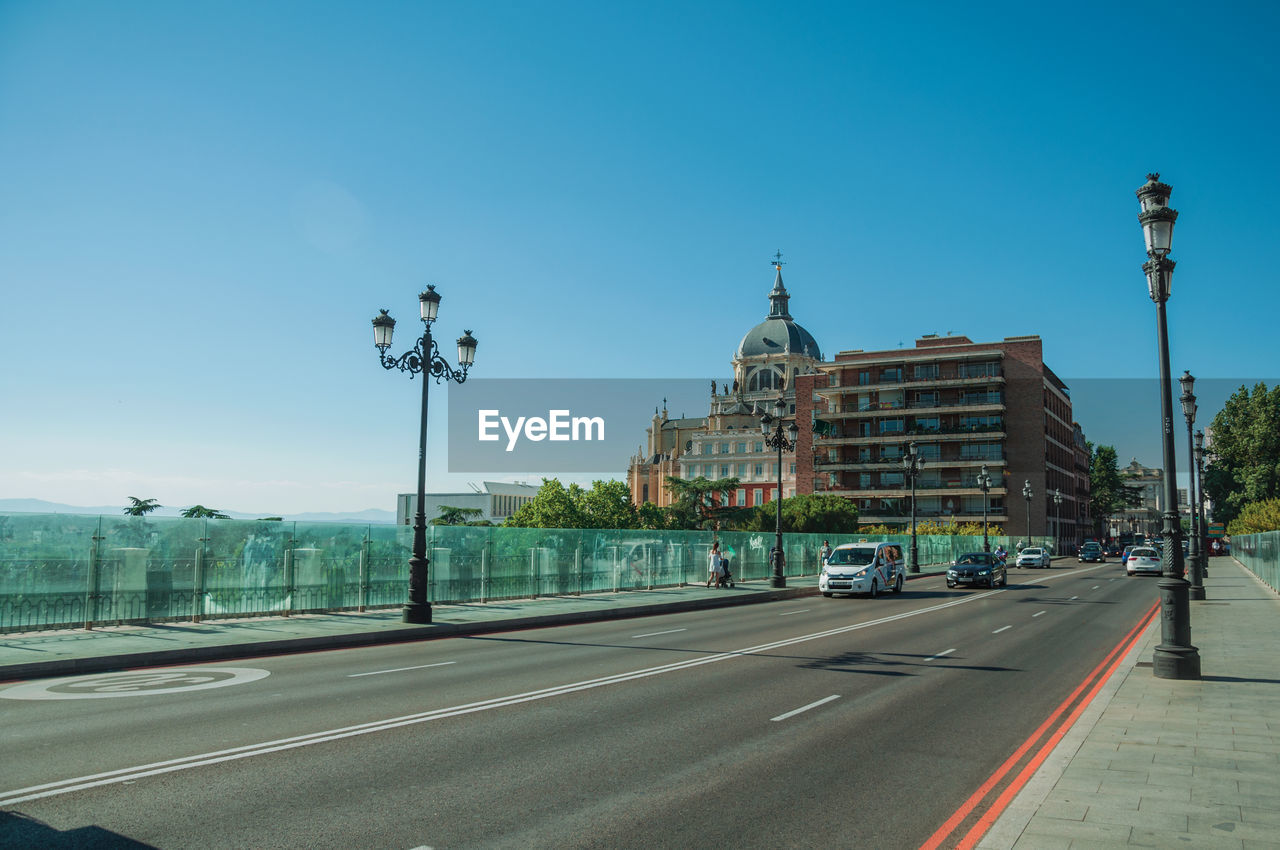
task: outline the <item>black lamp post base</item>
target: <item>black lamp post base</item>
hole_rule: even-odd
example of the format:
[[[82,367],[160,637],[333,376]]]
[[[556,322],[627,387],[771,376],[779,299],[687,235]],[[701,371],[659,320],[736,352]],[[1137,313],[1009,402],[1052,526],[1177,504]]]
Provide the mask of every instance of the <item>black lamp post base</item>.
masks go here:
[[[1189,599],[1196,601],[1202,601],[1206,599],[1205,590],[1203,586],[1192,585],[1189,589]]]
[[[784,588],[787,586],[786,581],[786,577],[782,575],[772,575],[771,580],[771,588]]]
[[[405,605],[403,609],[403,616],[402,621],[406,623],[417,624],[432,624],[432,609],[430,603],[425,602],[419,603],[410,602]]]
[[[1201,680],[1201,663],[1197,646],[1172,646],[1158,645],[1153,652],[1153,675],[1158,678],[1188,680]]]

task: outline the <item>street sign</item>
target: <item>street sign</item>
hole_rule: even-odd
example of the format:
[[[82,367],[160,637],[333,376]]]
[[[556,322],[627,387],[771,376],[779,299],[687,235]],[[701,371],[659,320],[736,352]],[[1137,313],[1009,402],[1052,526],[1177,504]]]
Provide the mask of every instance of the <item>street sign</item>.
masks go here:
[[[1225,536],[1225,523],[1210,523],[1208,527],[1208,536],[1212,538],[1220,538]]]

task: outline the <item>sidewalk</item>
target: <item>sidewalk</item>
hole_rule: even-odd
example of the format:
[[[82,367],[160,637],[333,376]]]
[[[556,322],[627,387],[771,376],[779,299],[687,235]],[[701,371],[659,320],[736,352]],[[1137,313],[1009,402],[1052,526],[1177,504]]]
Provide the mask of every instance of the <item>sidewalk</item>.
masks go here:
[[[1230,557],[1211,558],[1205,601],[1191,602],[1192,644],[1198,647],[1202,665],[1201,681],[1157,679],[1151,673],[1152,652],[1162,637],[1158,617],[1051,755],[978,846],[982,848],[1114,848],[1139,846],[1165,848],[1280,848],[1280,598]]]
[[[460,604],[434,603],[432,625],[404,624],[400,608],[362,612],[175,622],[80,629],[48,630],[0,635],[0,683],[22,679],[104,672],[144,666],[185,664],[248,657],[404,642],[605,620],[772,601],[817,594],[817,576],[788,577],[786,589],[773,589],[767,580],[739,583],[733,588],[713,589],[701,584],[667,588]]]

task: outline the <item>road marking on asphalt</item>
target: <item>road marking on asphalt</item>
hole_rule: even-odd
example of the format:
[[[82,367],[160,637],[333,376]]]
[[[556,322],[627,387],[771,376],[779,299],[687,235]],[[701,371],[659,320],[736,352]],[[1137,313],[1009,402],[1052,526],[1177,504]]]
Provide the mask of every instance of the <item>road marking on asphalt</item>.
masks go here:
[[[1012,627],[1011,625],[1007,625],[993,631],[992,634],[998,634],[1004,631],[1011,629]]]
[[[1079,596],[1072,596],[1069,601],[1079,600]]]
[[[347,675],[348,678],[376,675],[422,669],[449,665],[457,663],[453,661],[443,662],[421,665],[384,670],[367,672]]]
[[[1101,586],[1098,585],[1096,585],[1092,587],[1091,590],[1093,589],[1097,589]]]
[[[776,722],[788,719],[799,714],[827,703],[839,698],[841,695],[832,695],[778,716],[771,718],[771,721]]]
[[[777,616],[788,616],[793,614],[804,613],[809,611],[812,609],[801,609],[801,610],[786,612],[780,614]]]
[[[678,629],[674,629],[631,636],[634,639],[670,634],[680,632],[687,631],[687,628],[682,628]]]
[[[1033,618],[1038,617],[1048,612],[1042,610],[1032,615]]]
[[[313,745],[531,702],[737,659],[803,643],[837,636],[977,601],[1006,590],[1000,589],[971,595],[915,610],[768,643],[569,684],[328,730],[66,779],[0,792],[0,807],[123,782]],[[1042,580],[1054,580],[1074,575],[1069,572]],[[931,661],[953,652],[954,648],[932,656]]]
[[[938,659],[955,652],[955,648],[950,648],[939,653],[926,659],[925,658],[926,663]]]
[[[269,671],[254,668],[216,667],[198,668],[171,668],[156,670],[84,675],[31,682],[0,690],[0,698],[23,700],[71,700],[160,695],[222,687],[255,681],[269,676]]]

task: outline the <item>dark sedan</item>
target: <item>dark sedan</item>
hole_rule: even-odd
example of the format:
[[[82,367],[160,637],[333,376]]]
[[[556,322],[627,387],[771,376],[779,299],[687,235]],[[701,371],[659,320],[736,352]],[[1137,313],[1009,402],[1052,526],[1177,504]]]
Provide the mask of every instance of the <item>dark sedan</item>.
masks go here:
[[[959,585],[984,585],[990,587],[1003,586],[1007,585],[1007,573],[1004,565],[990,553],[979,552],[964,554],[957,558],[953,566],[949,568],[946,577],[947,587],[955,587]]]

